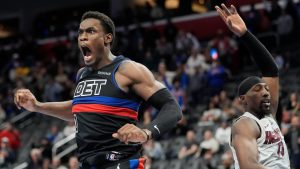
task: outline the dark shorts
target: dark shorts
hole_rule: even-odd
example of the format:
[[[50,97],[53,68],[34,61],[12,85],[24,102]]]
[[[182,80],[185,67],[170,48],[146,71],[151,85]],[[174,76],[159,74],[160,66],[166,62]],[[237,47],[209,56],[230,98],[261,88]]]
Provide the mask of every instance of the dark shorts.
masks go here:
[[[81,164],[79,167],[79,169],[144,169],[145,161],[145,159],[144,158],[141,158],[137,159],[132,159],[125,161],[124,161],[107,166],[99,166],[91,165],[93,166]]]

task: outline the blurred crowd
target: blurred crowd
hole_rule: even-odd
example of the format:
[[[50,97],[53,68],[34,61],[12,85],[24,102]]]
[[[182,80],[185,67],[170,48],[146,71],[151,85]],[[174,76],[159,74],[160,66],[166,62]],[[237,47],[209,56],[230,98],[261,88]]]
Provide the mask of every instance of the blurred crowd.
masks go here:
[[[158,140],[152,140],[143,145],[144,149],[144,154],[147,159],[146,169],[156,168],[167,163],[177,166],[185,164],[205,167],[209,169],[233,169],[233,158],[228,143],[230,135],[230,127],[232,120],[242,114],[243,110],[235,94],[237,83],[253,69],[253,64],[250,57],[250,53],[237,37],[219,30],[214,37],[207,40],[200,39],[191,32],[180,30],[169,20],[162,32],[153,25],[148,28],[144,28],[138,25],[135,29],[126,28],[123,32],[117,32],[117,40],[113,50],[115,55],[123,55],[148,67],[154,74],[156,79],[162,82],[172,93],[182,108],[184,116],[175,129]],[[72,99],[75,83],[76,71],[83,66],[82,58],[77,46],[77,30],[79,23],[79,16],[74,20],[64,21],[65,36],[61,37],[54,25],[38,30],[39,35],[33,36],[25,35],[0,41],[1,62],[0,67],[0,121],[2,128],[0,128],[0,168],[7,168],[17,160],[18,154],[22,149],[22,129],[17,129],[10,120],[22,112],[13,104],[13,93],[15,88],[29,88],[35,95],[39,101],[59,101]],[[257,10],[253,4],[249,10],[241,13],[250,31],[257,35],[272,53],[280,70],[281,77],[285,78],[292,70],[297,69],[297,63],[295,59],[300,52],[295,55],[297,47],[296,39],[300,37],[300,3],[296,4],[289,0],[284,7],[273,1],[271,7]],[[69,160],[61,163],[61,159],[52,155],[52,146],[75,131],[74,124],[70,123],[62,127],[51,125],[41,138],[36,138],[28,155],[28,168],[34,169],[39,168],[76,168],[78,162],[75,154],[70,155]],[[292,90],[283,87],[278,122],[281,126],[282,132],[288,145],[290,157],[292,164],[299,167],[300,149],[300,112],[299,91],[298,82]],[[157,111],[151,107],[144,105],[139,117],[142,125],[147,125],[157,115]],[[280,41],[274,42],[273,35]],[[46,20],[39,20],[35,23],[42,23]],[[296,49],[290,49],[294,45]]]

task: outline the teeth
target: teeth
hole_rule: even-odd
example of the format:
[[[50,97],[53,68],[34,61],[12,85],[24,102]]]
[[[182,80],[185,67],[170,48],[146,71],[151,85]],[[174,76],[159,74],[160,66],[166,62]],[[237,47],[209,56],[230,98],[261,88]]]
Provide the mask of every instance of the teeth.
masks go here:
[[[270,106],[270,102],[263,102],[264,105]]]
[[[89,55],[87,54],[91,51],[90,50],[88,47],[84,46],[82,46],[82,52],[84,56]]]

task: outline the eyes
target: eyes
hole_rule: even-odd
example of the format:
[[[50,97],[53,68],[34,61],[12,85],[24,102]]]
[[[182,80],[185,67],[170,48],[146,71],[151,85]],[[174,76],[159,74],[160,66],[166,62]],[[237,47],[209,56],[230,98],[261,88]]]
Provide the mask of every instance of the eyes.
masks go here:
[[[80,29],[78,30],[78,34],[79,36],[83,34],[85,32],[88,34],[95,34],[97,32],[93,27],[89,27],[91,28],[88,28],[84,30],[85,29]]]
[[[266,85],[256,85],[253,90],[257,92],[263,89],[264,88],[268,91],[269,91],[269,87]]]

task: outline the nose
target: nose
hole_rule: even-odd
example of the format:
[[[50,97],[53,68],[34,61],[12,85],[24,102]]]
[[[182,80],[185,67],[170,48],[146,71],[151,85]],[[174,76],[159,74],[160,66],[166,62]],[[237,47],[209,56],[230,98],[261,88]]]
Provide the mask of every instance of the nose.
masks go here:
[[[88,39],[86,33],[81,33],[83,34],[80,34],[78,38],[79,38],[79,41],[87,41]]]
[[[264,98],[268,98],[270,95],[269,90],[268,92],[265,88],[262,93],[262,94]]]

